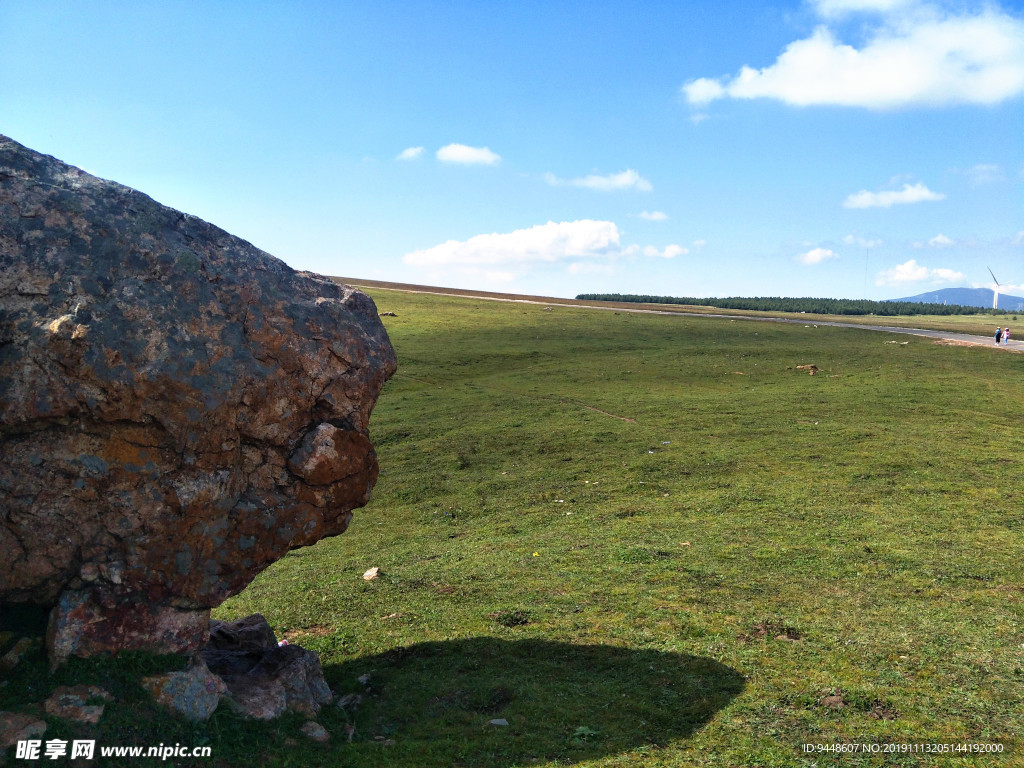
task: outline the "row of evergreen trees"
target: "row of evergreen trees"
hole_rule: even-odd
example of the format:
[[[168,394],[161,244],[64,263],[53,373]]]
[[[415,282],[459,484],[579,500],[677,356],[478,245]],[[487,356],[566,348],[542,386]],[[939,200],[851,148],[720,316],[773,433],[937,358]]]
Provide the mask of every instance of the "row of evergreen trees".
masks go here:
[[[919,302],[816,298],[754,297],[750,298],[738,297],[714,298],[676,297],[626,294],[580,294],[575,297],[579,300],[707,306],[725,309],[844,315],[873,315],[884,316],[907,315],[968,315],[981,314],[1004,315],[1007,311],[980,307]]]

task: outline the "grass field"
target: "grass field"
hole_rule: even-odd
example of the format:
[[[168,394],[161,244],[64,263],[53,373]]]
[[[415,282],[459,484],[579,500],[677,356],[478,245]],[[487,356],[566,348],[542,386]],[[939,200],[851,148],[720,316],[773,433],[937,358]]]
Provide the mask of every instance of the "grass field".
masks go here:
[[[973,315],[925,315],[903,316],[849,315],[840,316],[802,313],[723,309],[711,306],[599,301],[552,298],[539,296],[473,291],[440,287],[346,278],[332,278],[341,283],[355,285],[368,292],[385,298],[396,290],[493,299],[527,301],[558,306],[590,306],[609,307],[626,311],[645,311],[697,315],[726,315],[751,318],[779,318],[804,322],[839,322],[852,325],[878,325],[954,332],[988,337],[992,335],[996,325],[1014,327],[1021,315],[1003,312],[993,315],[983,311]]]
[[[172,724],[140,699],[113,707],[102,725],[109,743],[211,743],[215,765],[448,766],[1024,766],[1024,580],[1021,489],[1024,356],[853,329],[601,312],[372,290],[397,350],[401,368],[382,395],[370,425],[383,470],[372,500],[344,535],[289,554],[214,613],[220,619],[262,612],[281,635],[319,652],[331,687],[361,699],[320,715],[333,740],[326,747],[305,742],[293,717],[268,726],[243,723],[222,708],[207,725]],[[804,753],[805,744],[908,744],[917,753]],[[928,745],[1002,744],[1003,754],[923,753]],[[108,673],[93,662],[72,662],[61,681],[89,681]],[[40,658],[20,685],[52,686]],[[14,695],[0,688],[0,709]]]

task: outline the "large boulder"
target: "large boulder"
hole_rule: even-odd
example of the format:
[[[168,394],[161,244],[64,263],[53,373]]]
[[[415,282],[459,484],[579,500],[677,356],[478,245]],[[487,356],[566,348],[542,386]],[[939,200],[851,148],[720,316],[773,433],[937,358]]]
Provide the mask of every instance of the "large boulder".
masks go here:
[[[395,355],[372,301],[360,292],[317,275],[300,272],[209,223],[159,204],[140,192],[93,176],[0,136],[0,602],[31,602],[52,607],[48,641],[51,661],[121,649],[194,652],[207,640],[209,609],[240,590],[286,551],[344,532],[354,509],[366,503],[379,471],[367,426],[377,395],[396,367]]]

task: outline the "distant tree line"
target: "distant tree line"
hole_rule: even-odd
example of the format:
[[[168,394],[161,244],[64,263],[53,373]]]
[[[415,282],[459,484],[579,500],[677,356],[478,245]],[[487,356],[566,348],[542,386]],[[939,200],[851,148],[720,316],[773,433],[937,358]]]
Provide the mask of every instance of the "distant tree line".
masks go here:
[[[726,309],[843,315],[873,315],[884,316],[907,315],[973,315],[978,314],[1005,315],[1008,311],[970,306],[919,302],[816,298],[752,297],[700,298],[621,294],[580,294],[575,297],[580,300],[707,306]]]

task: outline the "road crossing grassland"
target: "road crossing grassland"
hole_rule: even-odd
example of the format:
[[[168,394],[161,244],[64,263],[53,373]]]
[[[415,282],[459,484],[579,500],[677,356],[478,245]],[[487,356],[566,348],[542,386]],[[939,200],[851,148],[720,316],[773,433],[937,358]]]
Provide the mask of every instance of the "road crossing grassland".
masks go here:
[[[384,390],[370,424],[383,472],[373,498],[344,535],[284,558],[218,611],[220,618],[261,611],[281,633],[320,652],[330,679],[342,692],[367,693],[355,679],[365,672],[378,680],[351,718],[359,736],[344,750],[349,765],[486,765],[770,765],[991,765],[991,754],[803,754],[803,744],[1001,743],[1006,756],[1021,756],[1024,649],[1020,409],[1024,403],[1024,357],[848,328],[610,312],[369,288],[398,352],[399,371]],[[382,576],[368,583],[359,576],[373,565]],[[384,760],[378,738],[395,741]],[[597,662],[594,649],[617,649]]]

